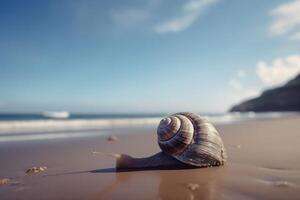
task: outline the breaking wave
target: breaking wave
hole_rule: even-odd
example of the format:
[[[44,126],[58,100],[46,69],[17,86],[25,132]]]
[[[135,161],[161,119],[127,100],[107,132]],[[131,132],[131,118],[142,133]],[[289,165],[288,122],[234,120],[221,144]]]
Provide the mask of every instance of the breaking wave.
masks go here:
[[[29,120],[23,121],[25,120],[17,121],[0,121],[0,134],[17,133],[31,133],[48,132],[67,131],[71,131],[92,130],[109,128],[120,127],[136,126],[147,125],[153,125],[158,124],[161,118],[139,118],[135,119],[82,119],[60,120]]]
[[[154,116],[156,117],[140,117],[118,118],[112,118],[76,119],[41,119],[19,120],[10,120],[8,121],[4,120],[0,121],[0,135],[4,135],[18,133],[33,133],[64,132],[64,131],[68,132],[77,131],[109,129],[109,128],[132,127],[143,126],[148,125],[153,126],[157,126],[162,117]],[[267,113],[262,113],[258,114],[256,113],[250,112],[248,113],[229,113],[213,115],[207,115],[207,117],[212,123],[217,124],[227,124],[238,123],[242,121],[262,119],[279,118],[286,115],[290,115],[293,113],[281,113],[277,112]]]

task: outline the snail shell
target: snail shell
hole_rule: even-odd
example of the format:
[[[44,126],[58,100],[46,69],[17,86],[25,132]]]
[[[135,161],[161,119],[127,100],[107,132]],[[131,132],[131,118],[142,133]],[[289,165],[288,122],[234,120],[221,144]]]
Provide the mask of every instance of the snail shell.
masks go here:
[[[162,151],[149,157],[143,158],[134,158],[128,155],[122,154],[118,156],[116,166],[117,170],[128,169],[136,169],[155,168],[153,169],[168,168],[204,167],[215,166],[219,166],[224,164],[227,157],[223,142],[218,132],[215,128],[206,118],[196,114],[185,112],[177,113],[162,119],[157,129],[158,143]]]
[[[185,112],[181,113],[177,113],[162,119],[158,127],[157,131],[158,139],[158,143],[163,152],[186,164],[194,166],[201,167],[214,166],[223,165],[226,159],[226,154],[223,142],[218,132],[215,128],[206,118],[196,114]]]

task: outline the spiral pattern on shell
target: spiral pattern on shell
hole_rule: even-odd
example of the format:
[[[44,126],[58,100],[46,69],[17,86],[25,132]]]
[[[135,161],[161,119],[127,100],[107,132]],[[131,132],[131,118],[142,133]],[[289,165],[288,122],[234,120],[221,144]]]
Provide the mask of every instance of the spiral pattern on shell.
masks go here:
[[[167,117],[161,120],[157,130],[158,139],[158,143],[163,152],[170,155],[180,161],[187,164],[200,167],[214,166],[223,165],[226,160],[226,154],[223,142],[218,132],[215,128],[206,118],[196,114],[185,112],[181,113],[177,113]]]

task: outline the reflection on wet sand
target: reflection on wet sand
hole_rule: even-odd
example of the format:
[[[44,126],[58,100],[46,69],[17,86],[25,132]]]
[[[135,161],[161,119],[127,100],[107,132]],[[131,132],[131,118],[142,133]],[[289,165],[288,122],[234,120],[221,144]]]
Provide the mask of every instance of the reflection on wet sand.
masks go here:
[[[151,199],[194,199],[219,199],[222,194],[222,176],[225,168],[219,168],[214,168],[191,169],[171,170],[145,171],[119,172],[115,174],[115,179],[99,192],[96,196],[100,199]],[[189,188],[187,184],[196,184],[199,186],[194,189]]]
[[[170,173],[162,173],[160,177],[159,194],[161,199],[208,199],[206,200],[215,199],[220,199],[218,198],[221,194],[220,183],[222,180],[222,176],[223,168],[208,168],[204,169],[184,170],[175,171]],[[196,184],[200,186],[192,190],[188,188],[188,184]],[[171,192],[175,190],[176,192]]]

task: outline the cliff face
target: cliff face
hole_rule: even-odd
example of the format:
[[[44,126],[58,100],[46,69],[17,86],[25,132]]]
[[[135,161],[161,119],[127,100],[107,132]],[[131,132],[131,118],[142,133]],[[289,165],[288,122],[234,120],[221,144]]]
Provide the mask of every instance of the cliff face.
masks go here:
[[[252,111],[256,112],[277,111],[300,111],[300,74],[294,79],[293,79],[283,86],[269,90],[263,92],[261,96],[256,98],[251,99],[234,106],[230,110],[230,112],[245,112]]]

